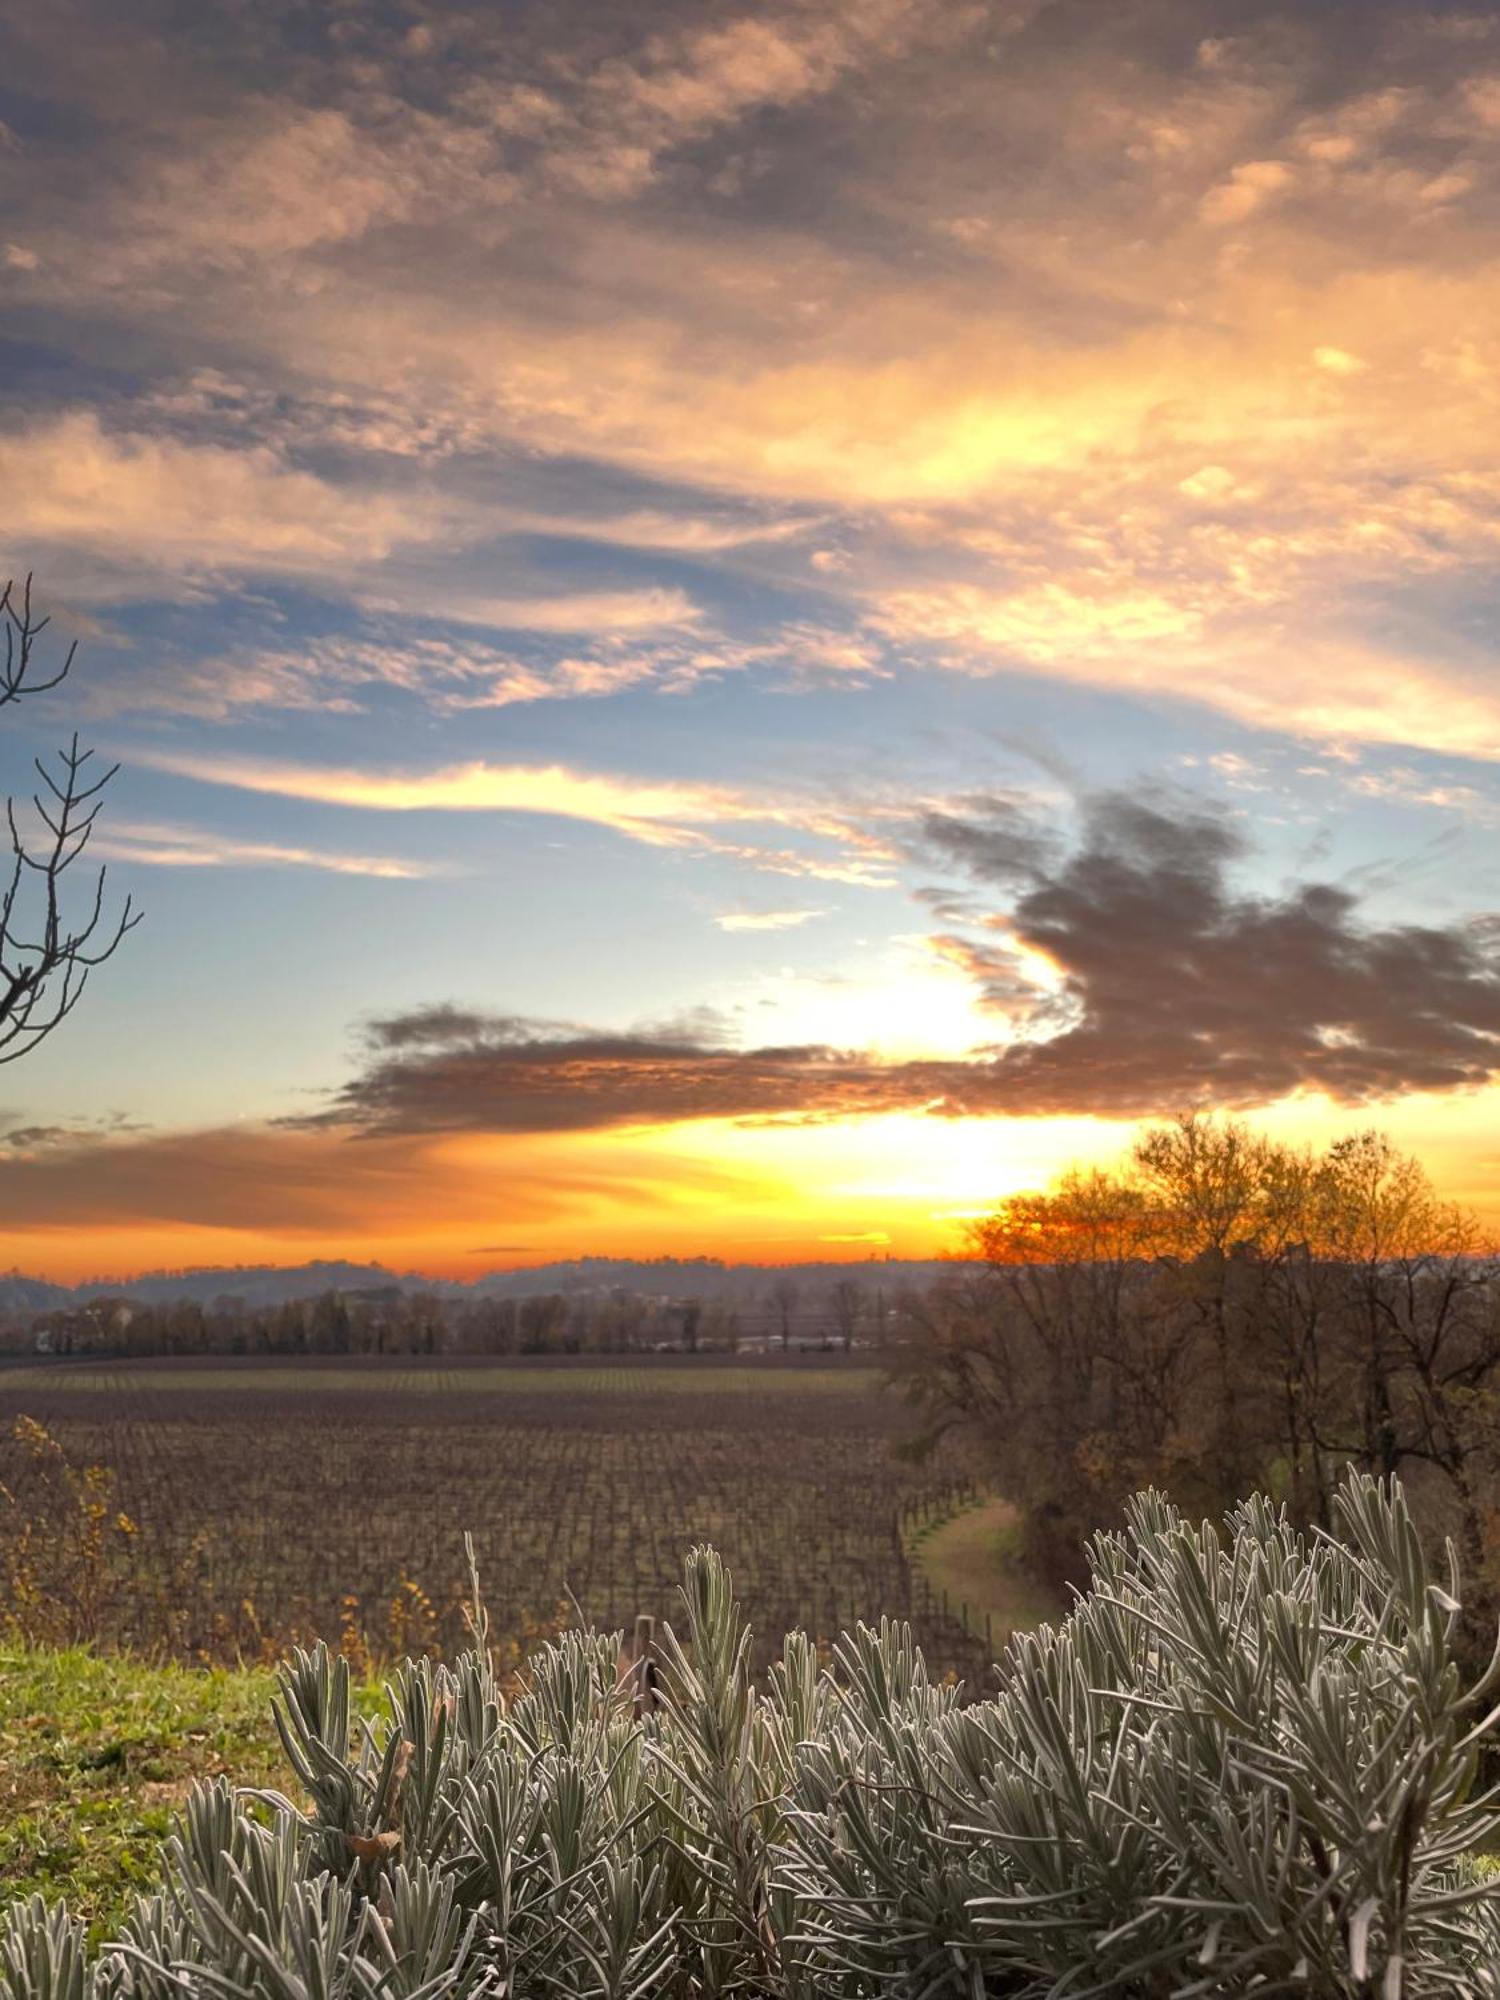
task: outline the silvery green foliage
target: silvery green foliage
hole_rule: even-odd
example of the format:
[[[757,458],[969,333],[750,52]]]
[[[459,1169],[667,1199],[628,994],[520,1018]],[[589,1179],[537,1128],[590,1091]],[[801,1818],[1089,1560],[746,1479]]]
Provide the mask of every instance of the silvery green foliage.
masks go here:
[[[1451,1658],[1457,1584],[1432,1578],[1400,1490],[1354,1478],[1342,1490],[1338,1539],[1302,1536],[1267,1502],[1249,1502],[1220,1530],[1189,1524],[1153,1493],[1092,1548],[1093,1587],[1068,1619],[1013,1644],[998,1697],[970,1705],[930,1680],[904,1626],[856,1630],[823,1668],[805,1637],[792,1635],[764,1690],[751,1685],[745,1630],[718,1556],[698,1550],[687,1561],[682,1630],[663,1644],[661,1705],[638,1714],[639,1682],[620,1677],[616,1640],[570,1632],[538,1656],[518,1697],[501,1699],[478,1623],[475,1648],[450,1668],[408,1663],[393,1681],[379,1728],[352,1718],[348,1667],[322,1649],[297,1655],[283,1675],[277,1718],[305,1806],[277,1794],[237,1795],[221,1782],[197,1790],[166,1850],[163,1883],[89,1971],[79,1926],[35,1902],[13,1908],[0,1935],[0,2000],[435,2000],[438,1995],[591,2000],[764,1996],[766,2000],[1048,2000],[1224,2000],[1237,1995],[1500,2000],[1500,1900],[1469,1859],[1500,1844],[1500,1810],[1476,1785],[1500,1663],[1466,1692]]]
[[[12,1906],[0,1924],[0,1995],[5,2000],[84,2000],[89,1985],[84,1926],[71,1918],[63,1907],[49,1911],[40,1895]]]

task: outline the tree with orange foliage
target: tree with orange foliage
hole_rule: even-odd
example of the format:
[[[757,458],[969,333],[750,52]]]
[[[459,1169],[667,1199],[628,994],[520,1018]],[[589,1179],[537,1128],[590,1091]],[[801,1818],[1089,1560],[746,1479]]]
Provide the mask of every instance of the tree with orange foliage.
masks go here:
[[[1470,1217],[1437,1197],[1423,1169],[1374,1132],[1338,1141],[1320,1155],[1265,1139],[1239,1121],[1189,1113],[1149,1129],[1118,1171],[1070,1171],[1051,1191],[1015,1197],[971,1232],[972,1264],[906,1307],[896,1371],[924,1416],[926,1437],[957,1427],[987,1447],[998,1487],[1021,1509],[1030,1555],[1045,1572],[1071,1574],[1083,1536],[1109,1521],[1132,1490],[1152,1482],[1193,1508],[1217,1511],[1259,1485],[1280,1495],[1298,1518],[1326,1526],[1337,1481],[1348,1467],[1407,1477],[1433,1530],[1457,1533],[1471,1562],[1486,1560],[1489,1518],[1500,1505],[1500,1266]]]

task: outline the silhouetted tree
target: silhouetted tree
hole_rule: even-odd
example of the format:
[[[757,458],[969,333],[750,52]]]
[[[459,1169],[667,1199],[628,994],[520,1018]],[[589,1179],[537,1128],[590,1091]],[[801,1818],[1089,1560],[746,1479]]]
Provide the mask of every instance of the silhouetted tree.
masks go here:
[[[788,1276],[778,1279],[772,1289],[772,1300],[776,1310],[781,1342],[784,1351],[789,1348],[792,1317],[800,1297],[798,1285]]]
[[[1406,1480],[1430,1529],[1458,1539],[1485,1606],[1500,1600],[1500,1259],[1469,1216],[1439,1200],[1421,1167],[1375,1132],[1340,1139],[1320,1154],[1259,1137],[1237,1121],[1188,1115],[1148,1131],[1120,1172],[1070,1172],[1049,1193],[1019,1195],[973,1230],[974,1264],[900,1303],[902,1343],[893,1364],[927,1417],[927,1434],[964,1430],[989,1451],[995,1484],[1020,1508],[1028,1554],[1041,1570],[1066,1575],[1086,1534],[1113,1521],[1126,1494],[1153,1483],[1193,1510],[1216,1513],[1257,1486],[1277,1493],[1300,1521],[1327,1526],[1336,1485],[1348,1466]]]
[[[864,1314],[866,1301],[863,1288],[857,1280],[848,1277],[836,1280],[830,1289],[829,1298],[834,1325],[844,1351],[848,1353],[851,1349],[855,1335]]]
[[[109,958],[140,919],[128,896],[117,918],[105,915],[105,870],[101,867],[91,897],[85,894],[74,913],[65,911],[66,879],[87,848],[106,788],[118,767],[96,772],[76,733],[51,764],[35,759],[40,788],[31,800],[35,821],[29,829],[19,821],[14,799],[5,801],[13,862],[0,899],[0,1063],[18,1060],[37,1046],[78,1004],[92,970]],[[31,576],[18,588],[11,579],[0,592],[0,622],[4,635],[4,656],[0,666],[0,708],[59,686],[73,667],[77,642],[67,648],[55,670],[39,678],[34,649],[50,621],[33,613]]]

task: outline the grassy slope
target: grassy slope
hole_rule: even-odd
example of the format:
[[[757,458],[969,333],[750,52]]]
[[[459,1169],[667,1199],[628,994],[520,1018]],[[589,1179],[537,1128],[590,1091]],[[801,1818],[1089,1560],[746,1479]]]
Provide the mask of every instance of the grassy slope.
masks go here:
[[[0,1903],[39,1890],[51,1901],[62,1897],[102,1935],[116,1922],[136,1890],[155,1885],[160,1842],[193,1778],[226,1771],[240,1784],[282,1783],[282,1756],[270,1714],[271,1676],[263,1671],[201,1671],[70,1651],[19,1651],[0,1648]]]
[[[1067,1609],[1064,1603],[1023,1571],[1016,1557],[1016,1512],[1008,1502],[992,1497],[918,1533],[910,1544],[913,1557],[925,1572],[933,1591],[946,1592],[953,1617],[963,1615],[968,1628],[976,1637],[984,1638],[988,1614],[994,1649],[998,1654],[1011,1634],[1057,1618]]]

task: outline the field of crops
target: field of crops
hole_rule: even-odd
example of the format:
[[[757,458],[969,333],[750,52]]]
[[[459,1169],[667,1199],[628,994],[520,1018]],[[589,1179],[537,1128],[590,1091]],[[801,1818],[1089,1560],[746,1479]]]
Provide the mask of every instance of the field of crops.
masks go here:
[[[762,1660],[794,1625],[822,1638],[883,1612],[911,1619],[934,1662],[973,1678],[984,1671],[984,1652],[934,1598],[904,1549],[912,1515],[941,1508],[967,1483],[967,1468],[953,1457],[916,1467],[894,1455],[907,1415],[858,1359],[733,1361],[660,1357],[633,1362],[309,1363],[238,1361],[25,1364],[0,1371],[0,1435],[22,1414],[40,1420],[76,1463],[97,1462],[115,1474],[113,1501],[136,1525],[97,1608],[102,1640],[189,1657],[265,1657],[298,1636],[327,1635],[371,1656],[420,1644],[447,1650],[461,1642],[465,1529],[474,1532],[490,1614],[499,1630],[516,1636],[578,1614],[612,1628],[642,1612],[670,1616],[682,1555],[694,1541],[713,1541],[732,1567],[756,1627]]]

